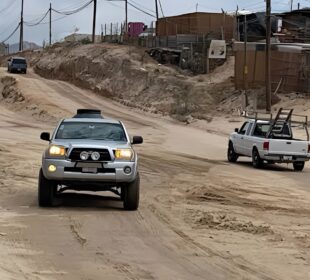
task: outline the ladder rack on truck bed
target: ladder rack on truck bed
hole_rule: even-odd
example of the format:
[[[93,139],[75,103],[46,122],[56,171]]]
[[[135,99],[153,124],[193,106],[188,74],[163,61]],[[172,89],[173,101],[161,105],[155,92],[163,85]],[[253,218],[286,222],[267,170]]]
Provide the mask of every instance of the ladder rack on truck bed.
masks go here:
[[[273,116],[271,113],[253,112],[249,113],[245,111],[245,117],[249,119],[254,119],[255,123],[260,120],[261,121],[267,121],[271,124],[269,129],[266,135],[266,139],[272,137],[272,135],[283,136],[287,134],[286,127],[300,127],[305,128],[308,142],[310,138],[308,128],[308,116],[302,115],[293,114],[293,109],[286,109],[280,108],[277,113],[275,118],[273,120]]]

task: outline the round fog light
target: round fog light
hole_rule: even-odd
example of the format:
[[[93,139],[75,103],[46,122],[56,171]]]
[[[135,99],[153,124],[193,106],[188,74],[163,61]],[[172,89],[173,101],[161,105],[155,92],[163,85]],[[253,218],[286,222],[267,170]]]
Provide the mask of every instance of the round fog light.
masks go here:
[[[100,153],[98,152],[93,152],[91,155],[92,160],[97,161],[100,159]]]
[[[88,152],[84,151],[80,153],[80,156],[81,160],[86,160],[90,157],[89,156]]]
[[[124,173],[126,174],[130,174],[132,170],[130,166],[129,168],[128,166],[124,168]]]
[[[49,165],[48,170],[50,172],[55,172],[57,169],[55,165]]]

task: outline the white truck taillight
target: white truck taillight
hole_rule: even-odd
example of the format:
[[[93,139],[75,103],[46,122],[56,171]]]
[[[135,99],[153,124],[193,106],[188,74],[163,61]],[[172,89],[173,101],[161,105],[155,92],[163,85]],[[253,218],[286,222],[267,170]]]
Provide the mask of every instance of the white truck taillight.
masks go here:
[[[269,141],[265,141],[263,144],[263,149],[268,151],[269,149]]]

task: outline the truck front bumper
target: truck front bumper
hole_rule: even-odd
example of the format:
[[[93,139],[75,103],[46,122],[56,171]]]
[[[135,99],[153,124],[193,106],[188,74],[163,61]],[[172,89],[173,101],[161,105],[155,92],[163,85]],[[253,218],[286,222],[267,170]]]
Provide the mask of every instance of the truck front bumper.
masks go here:
[[[42,170],[45,177],[50,180],[63,181],[86,181],[114,183],[130,182],[134,181],[137,175],[137,162],[122,162],[92,163],[72,162],[67,160],[57,159],[44,159],[42,163]],[[90,172],[85,169],[92,169],[97,168],[97,172]],[[50,166],[55,166],[55,171],[54,169],[52,173],[49,169]],[[132,171],[128,174],[128,168]],[[127,169],[127,173],[126,174],[125,169]]]

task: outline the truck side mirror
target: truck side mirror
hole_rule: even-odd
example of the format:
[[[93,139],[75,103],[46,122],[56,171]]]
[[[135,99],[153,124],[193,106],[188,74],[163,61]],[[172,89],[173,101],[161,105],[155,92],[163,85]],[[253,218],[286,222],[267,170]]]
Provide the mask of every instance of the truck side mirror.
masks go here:
[[[143,138],[140,136],[133,136],[133,140],[132,140],[131,144],[135,145],[136,144],[142,144],[143,142]]]
[[[239,133],[239,129],[237,128],[236,127],[234,131],[237,133]]]
[[[50,141],[50,133],[46,132],[43,132],[42,134],[41,132],[40,139],[46,141]]]

